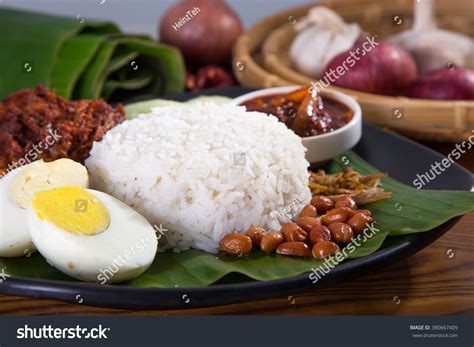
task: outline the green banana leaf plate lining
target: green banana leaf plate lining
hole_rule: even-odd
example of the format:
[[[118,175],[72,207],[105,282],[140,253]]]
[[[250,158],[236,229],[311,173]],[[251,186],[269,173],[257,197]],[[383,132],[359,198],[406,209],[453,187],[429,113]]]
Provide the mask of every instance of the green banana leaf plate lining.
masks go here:
[[[167,288],[206,287],[226,278],[228,282],[256,280],[263,281],[291,277],[310,271],[323,263],[312,259],[293,258],[274,254],[268,255],[255,251],[242,257],[231,257],[224,254],[211,254],[198,250],[191,250],[180,253],[168,252],[157,254],[154,262],[144,274],[128,282],[119,285],[139,288],[156,287]],[[359,246],[346,260],[363,257],[389,245],[391,237],[428,231],[455,217],[474,210],[474,193],[468,192],[454,191],[418,190],[386,177],[382,183],[385,190],[393,192],[392,198],[366,206],[373,212],[375,224],[375,235]],[[35,254],[28,257],[18,258],[0,258],[0,270],[3,266],[10,276],[48,280],[76,281],[51,267],[40,254]],[[349,152],[332,161],[328,168],[328,172],[339,172],[348,159],[352,167],[363,174],[378,172],[354,152]]]

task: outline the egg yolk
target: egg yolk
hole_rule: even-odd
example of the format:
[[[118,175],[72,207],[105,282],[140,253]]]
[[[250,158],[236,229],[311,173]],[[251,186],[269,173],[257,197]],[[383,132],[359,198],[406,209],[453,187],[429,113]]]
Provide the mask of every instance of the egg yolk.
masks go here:
[[[63,187],[37,193],[34,197],[32,203],[32,208],[40,219],[49,221],[61,229],[69,232],[91,236],[98,234],[106,230],[110,223],[110,217],[106,208],[102,202],[86,190],[79,187]]]
[[[87,188],[89,179],[87,169],[82,165],[69,159],[60,159],[52,162],[44,162],[40,160],[26,166],[12,180],[9,191],[9,200],[18,207],[24,209],[28,208],[34,195],[38,192],[66,186],[75,186]]]

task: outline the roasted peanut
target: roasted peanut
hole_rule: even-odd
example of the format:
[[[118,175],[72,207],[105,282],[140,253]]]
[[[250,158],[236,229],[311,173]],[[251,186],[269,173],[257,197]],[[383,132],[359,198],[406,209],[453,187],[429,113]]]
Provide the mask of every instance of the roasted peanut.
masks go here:
[[[364,209],[361,209],[356,211],[357,213],[361,213],[369,217],[372,217],[372,212],[369,210]]]
[[[316,218],[317,216],[317,208],[310,204],[309,204],[305,206],[300,213],[299,217],[311,217]]]
[[[319,213],[324,213],[334,208],[334,204],[332,200],[329,198],[325,196],[316,195],[312,197],[311,204],[312,205],[316,208]]]
[[[263,237],[266,233],[268,233],[265,229],[253,226],[252,225],[244,234],[247,236],[251,238],[252,242],[255,246],[259,246]]]
[[[284,242],[277,247],[276,252],[278,254],[280,254],[290,256],[306,257],[311,256],[311,250],[309,246],[305,243],[303,242]]]
[[[331,234],[329,229],[325,226],[320,225],[318,226],[314,226],[309,235],[310,241],[314,244],[318,243],[322,241],[330,241],[331,239]]]
[[[297,224],[294,222],[287,222],[289,223],[284,223],[282,226],[281,231],[284,237],[287,242],[296,241],[304,242],[308,240],[308,233]]]
[[[340,222],[336,222],[328,225],[328,227],[331,233],[332,240],[338,243],[344,244],[349,243],[352,239],[354,235],[352,230],[351,227],[347,224]]]
[[[346,207],[355,210],[357,209],[357,205],[353,198],[347,195],[340,197],[335,203],[335,208]]]
[[[338,245],[333,242],[329,241],[323,241],[314,245],[312,249],[312,254],[314,258],[319,259],[323,259],[340,251],[340,249]]]
[[[342,207],[340,208],[336,208],[329,211],[324,215],[320,218],[321,223],[325,225],[328,225],[332,223],[339,222],[346,222],[351,216],[353,212],[354,211],[347,207]]]
[[[297,223],[299,226],[308,232],[310,232],[314,226],[321,225],[321,223],[319,219],[311,217],[301,217]]]
[[[346,223],[351,227],[353,232],[355,235],[359,234],[364,231],[364,230],[367,226],[372,220],[372,218],[363,213],[356,213],[354,216],[349,219]]]
[[[273,252],[280,244],[284,242],[284,237],[282,233],[280,232],[270,232],[266,234],[265,234],[262,239],[260,245],[261,250],[266,253],[268,254]]]
[[[252,242],[251,238],[245,235],[238,233],[232,233],[225,236],[220,242],[220,246],[222,250],[231,255],[237,255],[239,256],[248,253],[252,250]]]

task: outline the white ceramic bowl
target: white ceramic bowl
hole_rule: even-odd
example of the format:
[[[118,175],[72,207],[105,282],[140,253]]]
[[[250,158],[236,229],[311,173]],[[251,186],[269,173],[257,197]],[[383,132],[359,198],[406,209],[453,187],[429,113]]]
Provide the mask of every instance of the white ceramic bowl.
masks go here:
[[[341,92],[330,90],[325,90],[321,92],[322,97],[326,96],[342,103],[350,108],[353,112],[353,117],[349,123],[342,127],[330,133],[302,138],[303,145],[307,148],[306,157],[310,163],[316,163],[325,161],[333,158],[347,151],[355,146],[362,136],[362,112],[359,104],[351,97]],[[238,105],[256,98],[261,97],[279,94],[286,94],[301,88],[301,86],[289,86],[287,87],[280,87],[263,89],[243,95],[233,100],[232,103]]]

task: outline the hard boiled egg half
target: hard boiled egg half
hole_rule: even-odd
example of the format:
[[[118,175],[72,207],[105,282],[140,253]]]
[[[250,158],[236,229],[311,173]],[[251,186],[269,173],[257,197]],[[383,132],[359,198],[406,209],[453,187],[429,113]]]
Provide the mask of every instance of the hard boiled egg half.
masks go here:
[[[29,255],[35,251],[28,229],[26,214],[26,210],[29,206],[34,195],[39,192],[53,188],[72,185],[87,188],[89,183],[88,174],[86,168],[80,164],[68,159],[61,159],[56,161],[47,163],[40,160],[14,170],[3,176],[0,180],[0,257],[13,257]]]
[[[86,281],[98,282],[103,284],[121,282],[134,278],[144,272],[152,263],[156,255],[158,242],[154,229],[147,220],[130,207],[113,197],[99,191],[89,190],[79,187],[64,187],[36,193],[28,210],[28,224],[33,241],[38,250],[47,260],[51,265],[74,278]]]

